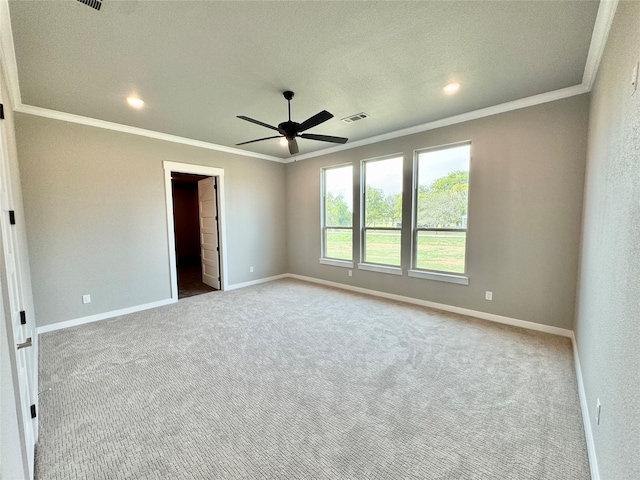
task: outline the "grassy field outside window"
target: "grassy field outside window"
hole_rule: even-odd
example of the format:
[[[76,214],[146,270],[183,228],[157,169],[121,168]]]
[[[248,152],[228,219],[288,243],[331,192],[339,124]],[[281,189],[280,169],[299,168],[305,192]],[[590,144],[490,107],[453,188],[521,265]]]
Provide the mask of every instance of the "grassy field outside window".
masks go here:
[[[466,236],[465,232],[420,232],[417,247],[417,268],[448,272],[463,273],[465,256]],[[367,235],[368,248],[366,262],[400,266],[400,232],[377,232],[373,231]],[[327,234],[329,238],[327,244],[331,246],[331,250],[327,252],[328,256],[339,259],[350,259],[352,250],[352,238],[351,233],[337,230],[328,230]]]
[[[363,213],[363,262],[393,266],[401,266],[401,234],[403,179],[403,166],[404,160],[402,156],[381,159],[366,160],[362,162],[363,178],[362,202],[364,206]]]
[[[471,143],[460,144],[422,150],[416,153],[415,165],[414,226],[414,248],[412,262],[412,268],[453,273],[465,273],[466,238],[468,215],[468,193]]]
[[[323,235],[322,258],[352,261],[353,232],[352,227],[353,205],[352,193],[353,169],[352,165],[343,165],[335,167],[326,168],[322,170],[323,199],[322,206],[322,215],[323,223],[322,227]]]

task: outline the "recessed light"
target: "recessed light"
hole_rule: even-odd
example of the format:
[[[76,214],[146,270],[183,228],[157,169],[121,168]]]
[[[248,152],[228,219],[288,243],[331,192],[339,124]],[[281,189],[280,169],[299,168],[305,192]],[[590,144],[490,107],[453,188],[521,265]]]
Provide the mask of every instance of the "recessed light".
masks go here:
[[[288,141],[286,137],[282,137],[279,142],[281,146],[285,147],[288,146]]]
[[[446,95],[451,95],[457,92],[460,88],[460,84],[456,82],[454,82],[446,85],[443,89]]]
[[[144,105],[144,102],[141,98],[131,96],[126,98],[127,103],[132,107],[137,109],[141,109]]]

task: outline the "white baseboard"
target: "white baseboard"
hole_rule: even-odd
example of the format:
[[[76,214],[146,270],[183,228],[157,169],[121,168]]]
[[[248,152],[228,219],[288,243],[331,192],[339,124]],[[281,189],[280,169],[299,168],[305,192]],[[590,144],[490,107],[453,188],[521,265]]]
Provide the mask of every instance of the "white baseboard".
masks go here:
[[[427,307],[450,312],[474,317],[494,322],[557,335],[570,338],[573,336],[573,331],[566,329],[536,323],[469,309],[398,295],[324,280],[293,274],[286,274],[287,277],[334,287],[385,298],[403,302]]]
[[[589,410],[584,385],[578,349],[574,333],[573,331],[571,337],[573,349],[576,375],[583,422],[590,468],[591,474],[591,480],[600,480],[599,470],[598,465],[593,434],[591,426]]]
[[[177,299],[170,298],[168,299],[117,310],[102,313],[47,325],[41,326],[36,329],[38,335],[58,330],[94,322],[124,315],[176,303]],[[227,291],[276,280],[287,277],[287,273],[286,274],[268,277],[248,282],[230,285],[226,286]]]
[[[38,335],[45,333],[76,326],[116,317],[128,314],[172,304],[177,302],[178,300],[170,299],[139,305],[132,307],[111,311],[61,322],[56,323],[39,327],[36,330]]]
[[[572,342],[579,396],[582,414],[592,480],[600,480],[599,472],[585,391],[576,340],[573,330],[565,329],[459,307],[368,289],[330,281],[294,274],[288,273],[242,283],[228,285],[225,290],[229,291],[285,278],[292,278],[300,280],[329,286],[403,302],[474,317],[494,322],[552,334],[570,338]],[[160,301],[141,305],[47,325],[37,328],[37,334],[40,334],[102,320],[140,311],[176,303],[176,299],[168,299]]]
[[[334,287],[403,302],[474,317],[494,322],[557,335],[572,338],[574,333],[569,330],[484,312],[403,296],[349,285],[295,274],[288,273],[226,286],[225,292],[285,278],[294,278],[300,280]],[[102,320],[175,303],[176,299],[168,299],[160,301],[136,306],[56,323],[42,326],[37,328],[37,333],[40,334]]]
[[[573,331],[565,329],[483,312],[394,294],[349,285],[295,274],[288,273],[226,286],[225,292],[285,278],[292,278],[300,280],[334,287],[403,302],[427,307],[474,317],[494,322],[557,335],[573,339]],[[42,326],[37,328],[37,333],[40,334],[102,320],[175,303],[176,299],[168,299],[160,301],[79,318]]]
[[[598,465],[585,390],[577,345],[574,332],[570,330],[502,316],[418,299],[353,286],[289,273],[287,277],[371,295],[423,306],[445,311],[471,316],[490,321],[561,336],[570,338],[572,342],[576,374],[583,424],[587,446],[588,455],[591,474],[591,480],[600,480]]]
[[[228,285],[226,286],[225,291],[228,291],[243,288],[250,286],[268,282],[284,278],[288,278],[289,274],[281,274],[275,276],[263,278],[247,282]]]

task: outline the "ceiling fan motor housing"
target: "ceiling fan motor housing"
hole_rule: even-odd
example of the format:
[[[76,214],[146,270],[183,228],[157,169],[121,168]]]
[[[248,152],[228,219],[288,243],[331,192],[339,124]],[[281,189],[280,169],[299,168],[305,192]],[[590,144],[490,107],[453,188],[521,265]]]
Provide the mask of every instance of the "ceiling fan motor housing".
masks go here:
[[[291,108],[290,101],[294,96],[294,92],[288,90],[283,92],[284,97],[288,103],[288,121],[280,123],[277,127],[246,116],[237,116],[241,119],[274,130],[287,139],[290,155],[298,154],[298,146],[296,140],[296,136],[301,138],[342,144],[347,142],[348,138],[323,135],[302,133],[334,117],[330,112],[324,110],[306,120],[302,123],[295,122],[291,120]],[[270,139],[279,138],[278,136],[273,136],[239,143],[236,145],[242,145]]]
[[[297,135],[300,124],[289,120],[290,121],[283,122],[278,125],[278,131],[283,135],[289,140],[294,139]]]

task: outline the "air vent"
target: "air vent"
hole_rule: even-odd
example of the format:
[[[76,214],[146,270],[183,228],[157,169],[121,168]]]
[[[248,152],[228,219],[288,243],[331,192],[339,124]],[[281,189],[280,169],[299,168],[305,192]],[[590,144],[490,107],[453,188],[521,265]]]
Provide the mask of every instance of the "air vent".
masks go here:
[[[79,2],[87,5],[90,7],[95,9],[99,11],[103,2],[100,0],[78,0]]]
[[[352,123],[356,121],[364,119],[369,117],[369,115],[363,112],[340,119],[344,122],[348,124]]]

